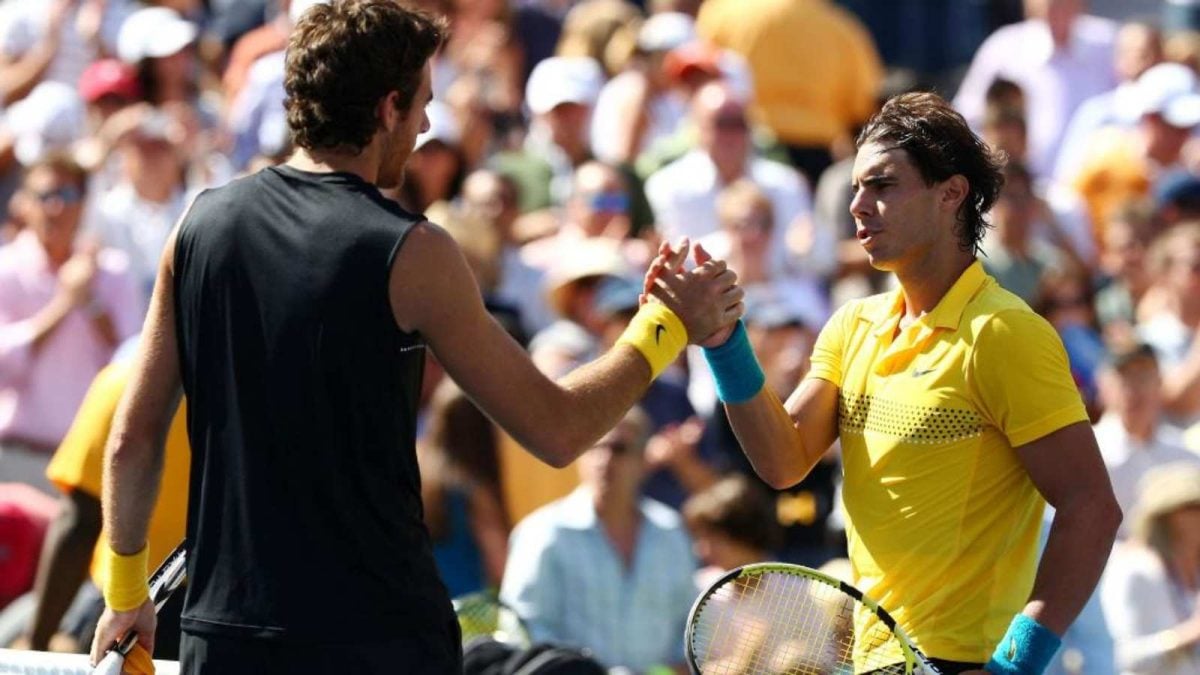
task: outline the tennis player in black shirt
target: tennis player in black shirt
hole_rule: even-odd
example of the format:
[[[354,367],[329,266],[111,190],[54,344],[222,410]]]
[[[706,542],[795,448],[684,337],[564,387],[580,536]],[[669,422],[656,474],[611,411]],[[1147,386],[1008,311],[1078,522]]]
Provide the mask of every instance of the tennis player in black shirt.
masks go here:
[[[113,572],[104,592],[108,606],[91,649],[94,662],[119,636],[135,630],[142,645],[152,646],[155,618],[146,594],[145,531],[159,481],[164,433],[182,393],[188,397],[192,468],[188,521],[189,579],[182,618],[181,673],[452,672],[462,669],[458,629],[423,526],[413,435],[425,348],[432,348],[445,369],[485,411],[539,459],[564,467],[619,420],[687,343],[717,343],[727,336],[743,309],[735,274],[700,252],[695,269],[661,278],[615,348],[557,382],[547,379],[486,311],[463,255],[446,232],[378,193],[401,182],[416,136],[429,126],[424,107],[431,98],[430,59],[444,38],[443,22],[389,0],[341,0],[309,9],[296,27],[286,57],[287,118],[298,150],[288,162],[199,195],[164,250],[138,361],[107,447],[103,503]]]

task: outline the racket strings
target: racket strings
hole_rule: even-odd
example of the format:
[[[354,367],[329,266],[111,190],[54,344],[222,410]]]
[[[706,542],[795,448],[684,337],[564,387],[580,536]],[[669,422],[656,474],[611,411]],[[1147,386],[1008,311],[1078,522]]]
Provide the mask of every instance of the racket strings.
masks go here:
[[[777,674],[800,675],[846,675],[875,672],[880,674],[905,673],[904,654],[891,631],[879,621],[865,622],[867,610],[847,594],[825,582],[785,572],[767,572],[736,578],[715,591],[698,610],[691,636],[693,655],[701,673],[716,675],[760,675]],[[856,607],[863,607],[857,622],[866,628],[856,641]]]

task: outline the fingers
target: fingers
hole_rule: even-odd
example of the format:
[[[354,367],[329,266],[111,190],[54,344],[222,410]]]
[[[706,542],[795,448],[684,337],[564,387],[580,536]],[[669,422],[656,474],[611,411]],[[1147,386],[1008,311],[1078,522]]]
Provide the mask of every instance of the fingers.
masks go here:
[[[725,309],[723,313],[723,323],[730,324],[741,318],[745,312],[745,303],[740,301],[735,304]]]
[[[721,306],[727,308],[742,302],[746,292],[739,286],[733,285],[726,289],[720,296],[720,302]]]
[[[682,271],[683,267],[686,262],[689,249],[689,239],[685,236],[681,241],[678,250],[670,251],[670,247],[668,246],[669,255],[667,257],[668,267],[671,271],[678,272]]]
[[[706,263],[712,260],[712,256],[703,247],[699,241],[693,247],[693,254],[694,260],[697,266],[702,266]]]
[[[111,618],[107,611],[106,611],[98,626],[92,642],[90,654],[90,663],[94,666],[98,664],[106,651],[115,643],[118,636],[113,629]]]

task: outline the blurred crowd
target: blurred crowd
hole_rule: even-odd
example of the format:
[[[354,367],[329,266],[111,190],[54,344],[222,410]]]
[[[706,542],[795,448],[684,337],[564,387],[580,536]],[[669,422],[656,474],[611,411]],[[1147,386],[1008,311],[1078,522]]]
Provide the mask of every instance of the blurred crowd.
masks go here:
[[[407,0],[449,18],[452,36],[434,60],[434,97],[403,186],[387,195],[447,229],[462,246],[490,310],[547,374],[559,376],[610,348],[637,309],[641,274],[662,240],[689,237],[735,269],[747,294],[746,326],[772,389],[785,398],[806,374],[812,342],[831,312],[847,300],[890,289],[895,281],[871,269],[856,239],[850,180],[856,130],[890,95],[927,88],[947,96],[989,145],[1007,156],[1006,181],[983,246],[985,268],[1059,330],[1127,518],[1098,594],[1065,642],[1057,672],[1200,673],[1200,211],[1200,1],[1094,2],[1075,0]],[[291,26],[315,0],[0,0],[0,644],[71,651],[85,648],[101,601],[87,570],[99,532],[100,459],[169,232],[196,194],[285,159],[290,153],[283,69]],[[453,596],[492,589],[525,620],[533,638],[587,647],[603,665],[640,672],[683,664],[682,625],[699,588],[722,570],[767,558],[844,570],[837,448],[798,486],[776,491],[758,479],[731,432],[706,367],[692,352],[654,383],[639,407],[568,470],[544,468],[522,453],[444,376],[432,354],[426,370],[420,452],[426,519],[444,579]],[[183,536],[188,452],[181,411],[168,442],[168,468],[151,542],[159,559]]]

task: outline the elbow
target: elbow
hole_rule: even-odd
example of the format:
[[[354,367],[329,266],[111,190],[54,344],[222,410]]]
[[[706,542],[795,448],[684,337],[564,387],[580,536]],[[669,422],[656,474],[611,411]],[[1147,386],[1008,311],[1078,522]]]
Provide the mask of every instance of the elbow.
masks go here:
[[[787,471],[782,467],[765,465],[761,466],[754,464],[755,471],[764,482],[773,489],[778,490],[785,490],[791,487],[800,481],[804,477],[794,475],[793,472]]]
[[[538,459],[553,468],[562,469],[570,466],[586,447],[586,443],[569,438],[564,435],[556,435],[549,432],[525,439],[521,444]]]
[[[1124,517],[1124,514],[1114,495],[1110,494],[1105,501],[1103,520],[1114,541]]]

